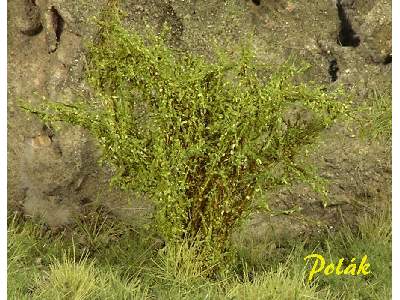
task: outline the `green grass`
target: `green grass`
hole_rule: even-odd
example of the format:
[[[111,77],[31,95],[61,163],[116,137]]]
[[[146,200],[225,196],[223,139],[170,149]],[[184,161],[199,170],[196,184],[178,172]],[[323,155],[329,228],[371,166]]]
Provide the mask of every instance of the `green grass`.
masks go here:
[[[10,218],[8,229],[8,299],[15,299],[391,299],[391,233],[390,210],[385,210],[359,219],[357,228],[344,227],[336,233],[326,234],[318,239],[322,242],[304,244],[302,240],[292,240],[292,248],[287,248],[283,255],[274,250],[268,249],[268,244],[272,241],[260,241],[256,251],[247,238],[245,243],[236,240],[234,254],[237,258],[236,266],[230,273],[218,274],[213,278],[205,276],[198,250],[198,245],[186,241],[180,245],[169,245],[167,249],[154,246],[155,241],[148,232],[105,216],[100,211],[95,219],[99,224],[103,224],[91,237],[90,243],[86,245],[85,234],[93,231],[94,222],[83,222],[71,233],[51,234],[41,225],[29,220]],[[342,257],[349,260],[353,257],[359,259],[366,254],[372,271],[368,276],[331,276],[317,275],[316,280],[309,284],[307,280],[311,264],[305,264],[304,257],[311,253],[318,253],[324,256],[326,260],[336,262]],[[265,245],[265,254],[260,256],[260,246]]]
[[[360,129],[361,137],[369,141],[373,141],[377,140],[389,145],[391,144],[392,126],[392,105],[391,84],[390,86],[383,88],[382,91],[373,90],[371,95],[366,99],[369,100],[358,108],[358,121]]]
[[[354,257],[360,258],[364,255],[368,255],[368,259],[371,265],[371,274],[365,277],[355,276],[351,276],[345,281],[340,277],[326,277],[320,278],[319,282],[323,285],[337,288],[337,290],[345,289],[344,296],[349,299],[391,299],[391,230],[390,215],[387,211],[376,215],[372,221],[370,216],[361,218],[359,224],[358,230],[354,233],[350,228],[346,228],[337,235],[326,241],[324,247],[325,252],[335,261],[342,257],[350,259]]]
[[[147,290],[141,287],[139,279],[132,279],[120,277],[111,270],[103,271],[96,267],[94,259],[90,261],[85,257],[78,260],[64,256],[62,260],[56,259],[49,267],[49,271],[44,273],[44,276],[38,278],[35,283],[35,289],[33,294],[33,298],[38,299],[146,299]]]

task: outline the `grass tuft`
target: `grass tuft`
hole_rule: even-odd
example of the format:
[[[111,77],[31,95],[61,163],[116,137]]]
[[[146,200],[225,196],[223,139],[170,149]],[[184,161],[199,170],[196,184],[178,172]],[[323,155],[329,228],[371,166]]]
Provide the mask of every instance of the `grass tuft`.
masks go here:
[[[169,244],[166,248],[155,251],[144,241],[138,228],[137,235],[132,235],[127,224],[113,220],[113,235],[119,230],[118,239],[111,243],[102,243],[110,236],[110,231],[106,229],[110,224],[104,224],[104,229],[97,232],[93,241],[98,247],[89,251],[83,245],[72,243],[69,238],[52,236],[43,232],[43,227],[28,220],[24,221],[13,219],[9,222],[8,235],[8,299],[192,299],[391,299],[391,232],[390,209],[359,218],[357,228],[343,227],[340,231],[319,237],[322,242],[316,242],[305,244],[300,238],[292,240],[291,246],[287,245],[283,256],[280,248],[265,249],[266,255],[260,255],[260,248],[257,243],[267,246],[268,240],[253,240],[249,236],[244,244],[234,253],[237,257],[235,268],[229,273],[209,275],[203,264],[205,257],[197,244],[186,240],[179,244]],[[326,276],[318,274],[312,285],[307,282],[310,266],[304,262],[304,257],[312,253],[319,253],[328,261],[337,262],[339,258],[345,258],[347,262],[354,256],[359,260],[365,253],[371,266],[371,274],[367,276]],[[258,247],[256,253],[250,250],[254,247]],[[274,239],[286,239],[275,235]],[[86,231],[80,231],[84,237]]]

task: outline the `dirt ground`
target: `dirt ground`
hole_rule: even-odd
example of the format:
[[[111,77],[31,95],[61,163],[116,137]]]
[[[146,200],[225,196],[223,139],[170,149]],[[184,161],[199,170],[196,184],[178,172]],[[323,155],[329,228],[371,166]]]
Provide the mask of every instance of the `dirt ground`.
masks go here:
[[[20,110],[18,103],[25,102],[40,103],[42,95],[58,101],[74,101],[75,93],[85,91],[83,72],[85,64],[84,44],[96,37],[96,27],[92,21],[105,6],[106,0],[36,0],[8,0],[8,204],[10,210],[19,209],[29,216],[41,216],[53,228],[68,224],[81,215],[88,204],[100,203],[117,216],[141,222],[151,216],[151,205],[138,197],[109,188],[110,171],[97,165],[98,152],[92,140],[83,130],[64,126],[60,131],[52,132],[35,118]],[[314,1],[252,0],[201,0],[123,0],[121,5],[126,13],[125,26],[144,31],[147,24],[159,31],[165,23],[172,28],[171,46],[202,55],[211,55],[214,43],[221,45],[228,51],[233,51],[238,42],[251,36],[258,58],[276,67],[293,55],[309,62],[313,67],[304,74],[304,79],[326,84],[331,88],[342,85],[355,95],[355,106],[372,101],[370,95],[377,91],[384,92],[391,87],[391,2],[382,0],[342,0],[338,4],[331,0]],[[391,200],[391,145],[380,140],[366,141],[353,132],[354,128],[340,123],[325,132],[314,153],[310,158],[318,167],[321,176],[329,180],[329,205],[324,208],[320,197],[302,185],[275,191],[269,197],[270,207],[276,210],[299,209],[288,216],[263,213],[254,214],[245,230],[261,238],[273,232],[285,231],[289,235],[308,235],[324,228],[336,228],[344,222],[351,222],[359,214],[373,211]]]

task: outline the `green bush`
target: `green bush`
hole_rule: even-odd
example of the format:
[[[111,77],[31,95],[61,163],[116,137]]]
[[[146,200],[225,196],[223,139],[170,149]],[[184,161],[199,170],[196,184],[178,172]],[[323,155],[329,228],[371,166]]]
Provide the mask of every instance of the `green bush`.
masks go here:
[[[227,241],[233,229],[249,212],[253,199],[263,191],[296,180],[312,181],[308,168],[295,162],[296,155],[307,145],[314,142],[319,132],[331,124],[336,117],[345,111],[345,104],[339,100],[342,96],[341,92],[328,93],[321,87],[310,84],[295,84],[293,78],[306,68],[296,68],[293,63],[287,62],[275,73],[267,78],[260,76],[262,65],[257,62],[250,47],[242,47],[237,55],[227,56],[219,53],[212,62],[204,58],[185,53],[178,54],[166,45],[164,35],[148,34],[143,38],[136,32],[123,29],[120,15],[113,10],[99,23],[101,28],[99,39],[88,48],[87,80],[92,89],[92,97],[71,104],[47,102],[43,107],[29,110],[36,112],[46,122],[63,121],[87,128],[97,140],[102,148],[102,160],[112,166],[114,173],[112,182],[125,189],[146,193],[156,204],[156,225],[158,230],[168,242],[197,237],[213,254],[224,253]]]

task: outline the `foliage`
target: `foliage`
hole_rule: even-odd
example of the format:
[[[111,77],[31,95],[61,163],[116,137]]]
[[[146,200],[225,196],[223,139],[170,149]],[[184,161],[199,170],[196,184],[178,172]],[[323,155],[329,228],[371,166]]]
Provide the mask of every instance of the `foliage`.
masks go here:
[[[150,33],[143,38],[137,33],[123,28],[119,14],[111,9],[100,24],[100,38],[88,48],[87,80],[92,89],[92,97],[72,104],[48,102],[43,107],[29,110],[36,112],[46,122],[63,121],[84,127],[96,138],[102,149],[102,159],[114,168],[114,176],[112,182],[124,189],[130,189],[146,193],[156,204],[156,227],[167,241],[179,241],[186,237],[199,239],[213,254],[223,253],[228,239],[233,229],[248,213],[253,199],[265,190],[297,180],[314,181],[307,167],[296,163],[295,158],[302,148],[316,140],[319,132],[331,124],[347,107],[342,101],[343,95],[340,91],[328,93],[321,87],[311,84],[296,84],[293,79],[307,67],[296,67],[293,61],[289,61],[267,79],[259,75],[263,65],[255,60],[251,47],[244,45],[236,55],[228,56],[219,51],[214,62],[186,53],[177,54],[164,43],[165,34],[158,35]]]

